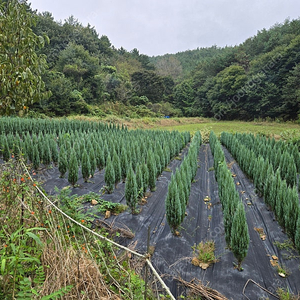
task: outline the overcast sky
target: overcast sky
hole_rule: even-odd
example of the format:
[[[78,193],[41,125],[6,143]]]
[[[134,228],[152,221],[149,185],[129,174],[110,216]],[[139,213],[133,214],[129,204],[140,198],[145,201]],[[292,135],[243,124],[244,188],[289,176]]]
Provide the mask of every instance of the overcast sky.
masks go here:
[[[267,29],[276,23],[282,23],[286,18],[295,19],[300,16],[300,0],[294,0],[161,0],[150,0],[146,1],[136,0],[28,0],[33,8],[40,12],[47,11],[51,12],[55,20],[62,21],[72,15],[84,25],[90,24],[95,27],[99,35],[107,35],[113,45],[117,48],[122,47],[129,51],[136,47],[142,53],[150,56],[155,55],[160,55],[194,49],[198,47],[222,46],[240,44],[246,39],[256,34],[258,30]]]

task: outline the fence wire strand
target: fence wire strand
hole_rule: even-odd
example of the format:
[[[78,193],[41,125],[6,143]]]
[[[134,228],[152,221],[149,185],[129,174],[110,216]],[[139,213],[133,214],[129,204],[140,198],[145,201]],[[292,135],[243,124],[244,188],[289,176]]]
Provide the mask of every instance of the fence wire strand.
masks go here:
[[[105,293],[109,299],[121,299],[125,296],[129,299],[135,299],[132,290],[134,287],[130,285],[131,280],[128,280],[129,284],[128,288],[124,290],[111,272],[106,259],[101,248],[101,241],[104,241],[111,245],[110,250],[114,258],[119,258],[114,261],[117,268],[129,279],[131,275],[122,265],[130,252],[130,260],[140,260],[142,265],[147,264],[150,268],[152,272],[152,288],[156,290],[156,298],[161,299],[158,282],[170,299],[176,300],[167,286],[152,264],[147,253],[141,254],[110,239],[96,232],[70,217],[48,198],[40,188],[34,181],[24,162],[20,159],[22,167],[35,188],[44,201],[39,208],[46,211],[47,219],[44,224],[54,236],[52,238],[56,243],[55,247],[58,249],[63,249],[64,257],[51,257],[51,248],[48,254],[43,259],[52,259],[57,261],[51,265],[61,268],[52,270],[47,273],[47,278],[58,276],[64,268],[64,278],[60,278],[64,283],[65,288],[71,282],[73,277],[80,278],[75,287],[78,299],[88,299],[83,295],[89,295],[89,299],[92,293],[96,300],[102,297],[100,292],[105,286]],[[114,294],[108,289],[104,279],[97,265],[93,259],[96,252],[100,256],[100,260],[108,275],[110,283],[119,290],[119,294]],[[117,249],[126,251],[120,259],[112,246],[118,247]],[[95,284],[95,278],[97,278],[101,284],[101,289],[97,286],[93,286],[91,291],[90,283]],[[80,233],[74,233],[72,229],[75,224],[80,227]],[[43,292],[51,294],[55,291],[50,289]],[[69,262],[76,257],[76,265]],[[72,245],[75,245],[76,251],[72,250]],[[80,240],[76,237],[80,234]],[[84,240],[84,244],[79,243]],[[141,286],[141,291],[145,288]],[[31,208],[24,206],[29,210]],[[70,271],[66,269],[71,267]],[[36,221],[38,224],[38,217]]]

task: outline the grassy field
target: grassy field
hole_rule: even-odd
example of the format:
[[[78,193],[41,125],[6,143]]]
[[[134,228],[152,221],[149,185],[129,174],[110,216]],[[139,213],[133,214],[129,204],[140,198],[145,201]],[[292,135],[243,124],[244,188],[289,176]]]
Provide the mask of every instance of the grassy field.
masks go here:
[[[268,136],[275,136],[275,138],[280,138],[280,136],[290,134],[300,136],[300,124],[289,122],[284,123],[274,122],[265,122],[261,121],[257,122],[227,121],[218,121],[202,118],[172,118],[168,119],[162,118],[150,118],[132,119],[128,118],[122,119],[115,116],[109,116],[101,121],[123,124],[127,125],[129,129],[135,129],[139,128],[146,129],[152,129],[173,130],[194,132],[198,130],[202,132],[208,132],[212,130],[218,135],[223,131],[232,132],[244,132],[257,134],[258,133],[264,134]],[[72,117],[72,118],[79,119],[100,120],[93,117],[91,118],[82,116]]]
[[[185,130],[193,132],[199,130],[201,131],[206,130],[213,130],[216,134],[220,134],[222,131],[233,132],[243,132],[262,133],[268,135],[279,135],[283,132],[289,130],[287,131],[294,130],[299,131],[300,125],[293,123],[286,123],[264,122],[253,122],[231,121],[213,121],[207,120],[204,122],[191,124],[187,124],[167,126],[163,126],[164,129],[172,130],[185,131]]]

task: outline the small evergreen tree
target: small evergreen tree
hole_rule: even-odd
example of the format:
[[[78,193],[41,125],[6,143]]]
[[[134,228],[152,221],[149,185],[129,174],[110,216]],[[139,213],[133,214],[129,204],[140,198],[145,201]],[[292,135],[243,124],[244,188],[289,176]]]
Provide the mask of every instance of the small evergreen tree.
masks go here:
[[[169,163],[170,161],[170,150],[168,145],[167,145],[165,146],[164,146],[163,150],[165,162],[166,167]]]
[[[163,150],[161,146],[158,146],[157,151],[157,153],[160,159],[161,170],[160,174],[166,166],[165,156],[164,155]]]
[[[298,148],[298,146],[297,145],[293,145],[292,148],[292,156],[293,156],[296,167],[298,173],[300,173],[300,154]]]
[[[127,152],[125,147],[123,147],[121,151],[120,163],[121,165],[121,177],[123,181],[124,183],[127,175],[128,163]]]
[[[275,174],[274,180],[272,181],[271,186],[270,192],[270,196],[269,201],[270,199],[270,205],[273,211],[277,210],[276,209],[276,202],[277,198],[278,188],[279,187],[282,180],[280,174],[280,168],[278,168]]]
[[[25,143],[26,147],[26,151],[27,157],[30,162],[32,162],[33,158],[33,146],[31,138],[27,135],[26,138]]]
[[[58,163],[58,167],[60,174],[60,176],[62,179],[67,171],[67,169],[68,165],[65,151],[63,147],[60,150],[59,154]]]
[[[144,197],[147,191],[147,189],[149,185],[149,173],[147,165],[144,162],[142,165],[143,181],[143,193]]]
[[[16,137],[15,135],[14,140],[12,152],[15,156],[15,157],[19,157],[19,156],[22,152],[22,148],[21,141],[20,137],[18,133],[16,133]]]
[[[47,139],[43,145],[43,161],[44,165],[48,166],[51,162],[51,153],[48,141],[47,142]]]
[[[227,193],[224,193],[223,202],[223,212],[224,220],[225,238],[226,242],[229,247],[231,247],[232,230],[233,224],[234,215],[235,215],[239,201],[239,197],[238,193],[234,188],[234,190],[227,187],[224,188],[227,189]]]
[[[155,163],[155,161],[153,153],[149,151],[148,153],[147,160],[147,165],[149,173],[149,187],[151,191],[155,191],[156,181],[156,177],[157,171]]]
[[[266,177],[266,181],[264,183],[264,191],[265,203],[270,206],[270,199],[271,187],[271,183],[274,177],[274,173],[273,169],[272,164],[269,164]]]
[[[50,142],[49,147],[50,145],[51,156],[53,163],[56,164],[58,163],[58,152],[57,145],[54,139],[51,139]]]
[[[163,169],[163,165],[162,167],[161,162],[159,155],[158,156],[157,152],[156,150],[154,154],[156,169],[156,178],[158,178],[161,173]]]
[[[87,182],[91,172],[91,168],[90,159],[89,157],[86,149],[85,148],[82,155],[81,164],[81,170],[84,181]]]
[[[242,270],[241,266],[242,262],[246,256],[248,251],[250,238],[249,239],[249,235],[245,212],[242,202],[239,202],[233,219],[231,233],[231,249],[238,262],[237,267],[238,270]]]
[[[105,162],[104,153],[102,147],[101,149],[98,143],[96,145],[95,151],[95,155],[97,167],[100,172],[104,167],[105,166]]]
[[[33,159],[32,161],[33,167],[36,171],[39,167],[40,163],[40,159],[38,146],[36,143],[33,147]]]
[[[186,174],[182,168],[180,170],[182,183],[183,187],[184,194],[185,200],[185,206],[189,205],[188,204],[190,192],[190,183],[188,182]]]
[[[290,156],[289,155],[289,160],[286,172],[284,177],[281,178],[287,179],[286,180],[287,184],[289,187],[293,187],[296,186],[297,182],[297,171],[296,166],[292,157]]]
[[[275,208],[275,212],[276,218],[280,226],[285,226],[285,221],[284,212],[286,209],[285,204],[286,206],[286,200],[287,187],[285,179],[284,181],[279,182],[279,185],[277,189],[276,204]]]
[[[90,150],[89,148],[89,153],[90,169],[90,173],[91,177],[93,177],[96,169],[97,167],[97,163],[95,155],[95,152],[93,146],[91,146]]]
[[[137,162],[136,151],[134,145],[132,144],[130,148],[129,146],[129,150],[128,152],[130,159],[131,165],[133,169],[134,170],[135,170]]]
[[[105,176],[105,181],[107,188],[108,193],[112,193],[114,188],[115,178],[115,176],[114,167],[110,156],[109,153],[106,161]]]
[[[183,183],[180,179],[179,184],[177,184],[178,188],[179,202],[180,200],[181,208],[181,217],[180,222],[182,223],[185,217],[186,207],[186,202],[184,189],[183,184]]]
[[[142,198],[144,194],[144,190],[143,183],[144,185],[142,165],[140,164],[138,164],[137,167],[136,176],[137,188],[138,194],[138,198]]]
[[[297,222],[295,237],[295,245],[298,252],[300,255],[300,214],[299,214]]]
[[[298,193],[296,187],[292,188],[288,188],[287,191],[288,191],[287,196],[288,202],[285,206],[285,210],[284,214],[285,218],[285,228],[288,236],[290,237],[293,241],[295,236],[296,230],[296,225],[298,220],[299,212],[299,200]]]
[[[8,143],[6,136],[4,139],[3,148],[3,160],[7,162],[10,158],[11,154],[10,153],[10,151]]]
[[[44,156],[44,137],[43,139],[41,134],[38,139],[37,146],[38,146],[39,156],[42,163]]]
[[[114,151],[113,156],[112,162],[113,164],[115,176],[115,188],[117,188],[117,184],[121,181],[121,167],[120,160],[118,156],[116,151]]]
[[[82,155],[84,150],[84,149],[81,148],[81,144],[78,143],[80,142],[75,141],[74,144],[73,148],[76,154],[78,165],[79,167],[81,164]]]
[[[74,187],[76,183],[78,180],[78,170],[79,170],[77,158],[76,154],[74,150],[75,149],[72,149],[70,159],[69,165],[68,182]]]
[[[175,234],[178,227],[181,223],[182,217],[181,203],[180,202],[176,181],[173,175],[172,174],[170,185],[169,183],[167,196],[165,202],[166,218],[168,223],[174,235]]]
[[[138,197],[138,192],[137,187],[136,176],[133,171],[132,167],[130,166],[128,173],[127,178],[125,185],[125,197],[127,205],[130,207],[132,214],[136,213],[136,209]]]

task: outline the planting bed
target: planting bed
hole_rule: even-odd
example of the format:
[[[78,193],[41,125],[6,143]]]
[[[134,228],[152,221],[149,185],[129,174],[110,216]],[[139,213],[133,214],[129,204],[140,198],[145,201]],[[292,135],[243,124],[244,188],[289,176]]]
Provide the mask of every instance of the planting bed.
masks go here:
[[[225,154],[236,183],[245,207],[250,237],[250,244],[248,254],[243,264],[244,271],[240,272],[233,268],[234,256],[226,246],[224,232],[222,208],[218,196],[218,187],[214,177],[214,171],[208,171],[213,165],[213,159],[209,145],[202,145],[199,154],[199,166],[195,180],[192,184],[190,197],[186,216],[179,231],[181,235],[177,237],[173,236],[166,221],[165,212],[165,200],[171,176],[171,172],[164,171],[156,183],[156,191],[151,194],[144,205],[140,206],[141,212],[134,216],[128,211],[104,220],[119,227],[129,228],[136,236],[132,239],[119,238],[119,242],[125,245],[136,242],[135,249],[143,253],[146,251],[148,226],[151,228],[150,244],[154,250],[152,261],[159,273],[164,275],[164,279],[176,297],[185,291],[173,277],[180,277],[187,281],[197,278],[206,284],[222,293],[230,299],[242,299],[243,288],[248,279],[252,279],[266,289],[275,292],[278,287],[287,288],[294,293],[300,293],[300,259],[296,257],[288,260],[284,259],[285,250],[279,250],[273,243],[286,241],[287,237],[274,219],[273,213],[267,210],[263,200],[256,195],[253,184],[245,176],[226,149]],[[192,246],[206,240],[214,240],[218,262],[204,270],[191,264],[193,253]],[[85,183],[81,177],[78,181],[79,187],[73,188],[71,193],[80,195],[90,192],[99,192],[104,185],[104,171],[94,173],[94,178],[91,178],[91,182]],[[44,188],[48,194],[53,194],[55,185],[60,189],[69,185],[67,179],[60,179],[58,169],[54,168],[44,172]],[[101,197],[105,200],[126,204],[124,193],[125,184],[121,182],[112,194],[105,194]],[[249,299],[257,299],[261,297],[276,299],[250,282],[244,292]],[[276,256],[280,265],[285,265],[291,275],[284,278],[279,276],[276,268],[271,265],[272,254]],[[173,160],[168,167],[174,172],[183,160]],[[264,242],[255,228],[261,228],[266,236]],[[211,205],[210,210],[204,200],[208,195]],[[97,206],[92,208],[86,205],[87,211],[96,211]],[[185,157],[188,149],[184,148],[180,157]],[[297,256],[296,251],[291,254]],[[98,217],[102,220],[103,216]]]

